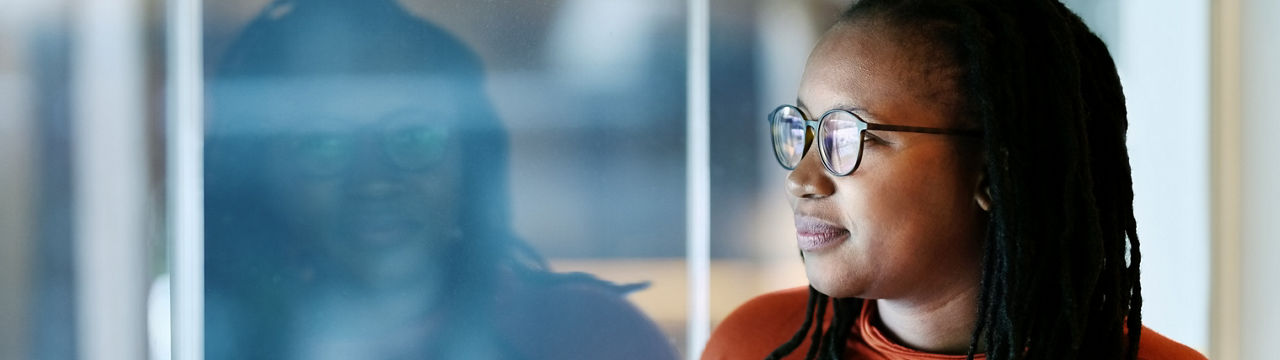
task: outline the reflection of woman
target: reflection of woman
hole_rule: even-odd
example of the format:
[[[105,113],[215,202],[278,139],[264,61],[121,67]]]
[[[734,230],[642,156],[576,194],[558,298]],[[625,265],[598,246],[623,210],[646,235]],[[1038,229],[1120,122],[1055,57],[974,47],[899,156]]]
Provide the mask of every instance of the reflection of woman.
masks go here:
[[[446,31],[406,14],[394,1],[284,0],[273,3],[240,35],[212,76],[207,148],[207,349],[210,358],[316,359],[501,358],[669,358],[674,356],[663,335],[621,296],[636,287],[614,285],[583,274],[550,273],[538,256],[510,233],[507,210],[506,136],[482,91],[482,66],[476,55]]]
[[[770,117],[778,161],[791,171],[787,183],[801,251],[811,287],[762,295],[739,308],[719,326],[704,354],[704,359],[780,358],[961,359],[965,358],[1028,359],[1202,358],[1198,353],[1141,326],[1138,266],[1140,258],[1132,208],[1133,193],[1124,139],[1126,126],[1124,99],[1114,65],[1102,42],[1058,1],[998,1],[976,0],[902,1],[862,0],[851,8],[812,51],[802,79],[797,105],[779,107]]]

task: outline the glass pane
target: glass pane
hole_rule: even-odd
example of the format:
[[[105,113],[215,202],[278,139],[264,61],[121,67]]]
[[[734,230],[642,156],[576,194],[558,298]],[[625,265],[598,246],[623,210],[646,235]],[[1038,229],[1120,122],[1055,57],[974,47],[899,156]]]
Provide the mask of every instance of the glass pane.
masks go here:
[[[157,0],[129,1],[110,12],[97,12],[95,7],[119,5],[110,3],[79,4],[67,1],[11,0],[0,3],[0,98],[0,359],[72,359],[87,355],[147,359],[147,308],[156,304],[147,300],[147,285],[167,271],[160,205],[163,200],[160,163],[164,157],[154,150],[162,145],[160,115],[147,109],[161,109],[158,85],[163,79],[163,66],[146,66],[150,60],[162,58],[163,22],[157,16]],[[164,321],[168,315],[156,311],[154,320]],[[94,129],[109,128],[113,131],[98,134]]]
[[[712,270],[711,317],[714,325],[740,305],[753,297],[770,291],[806,285],[807,281],[796,248],[793,216],[784,193],[784,179],[787,173],[774,158],[765,118],[778,105],[794,104],[801,72],[809,51],[820,33],[850,1],[812,1],[766,0],[750,2],[727,0],[713,0],[711,43],[711,122],[716,131],[712,133]],[[826,109],[810,109],[810,116],[821,116]],[[817,154],[817,147],[812,147],[809,156]]]
[[[0,15],[0,91],[0,167],[16,171],[0,171],[0,212],[0,319],[0,358],[72,358],[76,356],[75,284],[72,233],[72,192],[69,99],[69,52],[70,23],[66,20],[67,4],[53,2],[40,6],[35,2],[21,3]]]
[[[208,358],[334,359],[465,358],[675,358],[684,342],[684,3],[680,1],[362,1],[320,0],[271,2],[240,0],[205,3],[206,109],[206,353]]]

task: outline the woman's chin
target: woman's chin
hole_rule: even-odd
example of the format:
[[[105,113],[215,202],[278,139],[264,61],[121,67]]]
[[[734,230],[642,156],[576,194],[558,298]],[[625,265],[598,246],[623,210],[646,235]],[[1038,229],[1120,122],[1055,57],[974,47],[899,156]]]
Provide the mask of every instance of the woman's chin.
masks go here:
[[[819,292],[833,298],[838,298],[861,297],[865,293],[857,280],[847,276],[833,276],[833,274],[846,274],[850,272],[842,271],[825,267],[819,262],[812,262],[806,261],[806,275],[811,286]]]
[[[826,286],[831,284],[818,283],[811,280],[810,285],[819,292],[832,298],[843,298],[854,297],[849,295],[850,291],[839,286]]]

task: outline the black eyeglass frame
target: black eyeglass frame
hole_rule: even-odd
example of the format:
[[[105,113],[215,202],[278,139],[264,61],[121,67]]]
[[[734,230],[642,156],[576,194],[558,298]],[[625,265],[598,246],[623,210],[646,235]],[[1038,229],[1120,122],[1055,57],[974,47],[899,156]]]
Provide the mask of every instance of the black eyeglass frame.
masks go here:
[[[797,106],[784,104],[774,109],[768,116],[771,142],[774,149],[775,158],[782,167],[788,170],[794,170],[798,163],[794,166],[788,166],[784,160],[777,142],[777,137],[772,134],[777,113],[788,108],[793,109],[799,113],[805,124],[805,137],[804,146],[799,161],[802,161],[814,141],[818,142],[820,159],[828,172],[835,176],[841,177],[851,174],[859,168],[864,150],[867,130],[905,132],[948,135],[954,135],[978,138],[983,136],[981,129],[951,129],[870,123],[851,111],[844,109],[834,109],[826,111],[818,120],[811,120],[808,114]],[[828,117],[838,113],[845,113],[857,120],[859,148],[858,155],[853,167],[847,172],[842,174],[836,171],[827,159],[827,149],[823,142],[817,139],[820,135]],[[813,139],[809,138],[808,131],[809,127],[814,129]]]

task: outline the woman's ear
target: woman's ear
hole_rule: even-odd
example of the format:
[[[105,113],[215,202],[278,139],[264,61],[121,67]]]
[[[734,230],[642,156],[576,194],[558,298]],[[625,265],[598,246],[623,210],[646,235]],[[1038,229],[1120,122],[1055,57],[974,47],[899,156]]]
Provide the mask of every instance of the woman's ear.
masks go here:
[[[980,208],[984,211],[988,212],[991,210],[992,200],[989,183],[985,171],[979,175],[979,180],[976,188],[974,192],[974,198]]]

